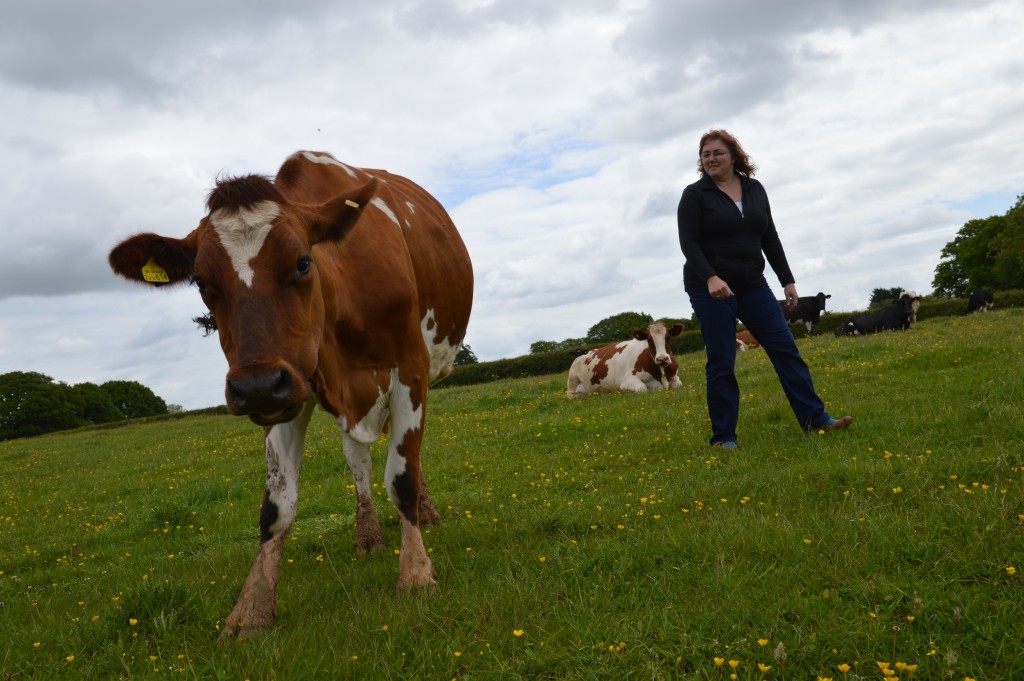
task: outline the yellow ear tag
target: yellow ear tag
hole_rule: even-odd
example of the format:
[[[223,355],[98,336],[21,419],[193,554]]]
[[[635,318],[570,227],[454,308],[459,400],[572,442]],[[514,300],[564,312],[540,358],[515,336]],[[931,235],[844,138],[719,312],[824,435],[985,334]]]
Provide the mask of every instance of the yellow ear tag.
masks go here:
[[[354,201],[347,199],[345,201],[346,205],[347,205],[354,208],[358,208],[359,204]]]
[[[148,262],[142,269],[143,277],[145,281],[153,283],[169,283],[170,279],[166,271],[154,262],[154,258],[149,258]]]

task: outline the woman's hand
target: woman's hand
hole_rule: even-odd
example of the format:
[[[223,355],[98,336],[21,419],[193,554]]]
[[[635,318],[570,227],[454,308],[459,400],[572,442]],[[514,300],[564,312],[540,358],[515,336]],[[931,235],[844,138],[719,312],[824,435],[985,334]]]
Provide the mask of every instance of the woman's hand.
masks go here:
[[[722,279],[716,275],[712,275],[707,281],[709,295],[714,299],[724,299],[734,295],[727,283]]]
[[[798,295],[795,283],[791,283],[784,287],[785,299],[785,306],[787,310],[791,310],[795,308],[798,302]]]

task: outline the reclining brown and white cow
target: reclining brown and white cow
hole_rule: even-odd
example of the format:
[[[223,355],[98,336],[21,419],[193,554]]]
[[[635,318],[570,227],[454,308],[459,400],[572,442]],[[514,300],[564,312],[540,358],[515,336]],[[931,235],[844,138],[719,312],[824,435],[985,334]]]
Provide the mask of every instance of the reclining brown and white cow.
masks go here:
[[[567,394],[569,398],[593,392],[645,392],[681,387],[681,382],[678,376],[678,364],[672,353],[671,338],[679,335],[684,328],[680,323],[668,329],[663,322],[655,321],[646,329],[638,329],[633,332],[633,339],[607,345],[593,350],[576,358],[570,368],[567,383]]]

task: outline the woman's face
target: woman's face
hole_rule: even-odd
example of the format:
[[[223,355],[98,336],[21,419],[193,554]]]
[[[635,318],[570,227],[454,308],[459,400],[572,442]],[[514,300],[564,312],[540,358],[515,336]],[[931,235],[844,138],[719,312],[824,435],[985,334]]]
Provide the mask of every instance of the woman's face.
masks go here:
[[[729,179],[734,175],[733,161],[730,151],[720,139],[712,138],[706,141],[701,151],[701,161],[704,172],[715,180],[721,182]]]

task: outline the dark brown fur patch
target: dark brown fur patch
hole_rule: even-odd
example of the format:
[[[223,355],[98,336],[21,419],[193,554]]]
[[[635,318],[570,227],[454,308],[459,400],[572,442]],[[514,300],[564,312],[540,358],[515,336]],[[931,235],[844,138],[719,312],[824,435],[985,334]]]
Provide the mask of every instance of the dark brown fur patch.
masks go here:
[[[238,177],[226,177],[219,180],[207,199],[207,208],[211,213],[217,210],[236,211],[240,208],[252,206],[262,201],[272,201],[279,204],[287,202],[270,180],[264,176],[252,174]]]
[[[623,352],[626,346],[624,343],[620,343],[602,347],[591,351],[591,357],[585,360],[588,365],[592,362],[596,362],[592,372],[591,385],[599,385],[607,376],[609,372],[609,360],[617,354]]]

